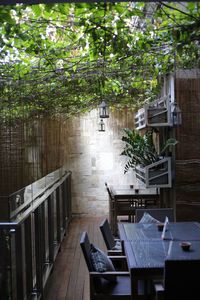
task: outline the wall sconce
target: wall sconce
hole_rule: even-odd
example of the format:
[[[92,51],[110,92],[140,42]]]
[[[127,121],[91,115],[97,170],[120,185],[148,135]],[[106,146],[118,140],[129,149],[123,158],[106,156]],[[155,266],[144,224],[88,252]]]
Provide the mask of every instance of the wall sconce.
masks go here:
[[[99,106],[99,117],[102,118],[109,118],[109,112],[107,104],[103,101],[102,102]]]
[[[104,119],[101,119],[98,125],[99,127],[98,131],[103,132],[105,132],[105,124],[103,120]]]
[[[172,102],[171,105],[171,118],[173,126],[178,126],[182,124],[181,110],[180,109],[176,102]]]

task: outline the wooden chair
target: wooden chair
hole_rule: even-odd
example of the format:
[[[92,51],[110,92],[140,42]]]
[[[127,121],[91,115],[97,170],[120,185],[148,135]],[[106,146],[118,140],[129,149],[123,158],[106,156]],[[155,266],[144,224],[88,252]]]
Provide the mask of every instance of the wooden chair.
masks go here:
[[[122,255],[123,251],[122,250],[122,245],[120,239],[114,238],[114,237],[111,231],[110,225],[107,218],[105,218],[101,223],[99,227],[103,237],[105,243],[108,251],[109,256],[110,255]]]
[[[111,230],[113,234],[117,234],[117,223],[118,217],[127,216],[130,222],[134,220],[135,210],[135,202],[131,199],[119,199],[115,200],[113,194],[112,196],[112,192],[107,183],[105,183],[106,188],[109,196],[109,220],[111,228]]]
[[[166,216],[168,217],[170,222],[174,222],[175,221],[174,216],[174,212],[173,208],[149,208],[151,209],[143,208],[137,208],[135,212],[135,222],[139,222],[141,219],[144,213],[145,212],[149,213],[151,216],[157,219],[162,222],[164,222]]]
[[[131,300],[131,286],[130,273],[126,271],[121,271],[103,272],[95,272],[91,261],[90,254],[91,245],[89,239],[87,232],[83,232],[80,241],[80,245],[87,265],[89,273],[90,285],[90,300],[113,300],[117,299],[124,300]],[[116,282],[110,282],[104,278],[106,277],[111,279],[113,275],[117,276]]]
[[[105,181],[105,185],[108,193],[109,199],[109,219],[111,231],[113,234],[115,230],[114,222],[115,212],[115,204],[114,200],[115,201],[110,189],[107,183]]]
[[[129,222],[134,222],[135,212],[135,210],[138,205],[138,201],[134,201],[133,199],[117,199],[115,202],[115,211],[116,217],[123,216],[127,216]]]
[[[172,299],[181,300],[197,299],[199,294],[200,282],[199,272],[200,268],[200,260],[174,260],[166,259],[165,262],[164,277],[163,281],[155,281],[156,300],[168,300]]]

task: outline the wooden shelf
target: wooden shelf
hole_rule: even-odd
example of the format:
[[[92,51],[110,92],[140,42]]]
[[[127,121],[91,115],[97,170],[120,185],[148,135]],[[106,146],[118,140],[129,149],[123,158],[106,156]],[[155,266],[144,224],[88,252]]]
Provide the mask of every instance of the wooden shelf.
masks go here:
[[[145,107],[141,108],[135,115],[135,128],[139,130],[146,127],[162,127],[173,126],[171,118],[171,101],[170,94],[166,96],[162,97],[149,104],[145,105]]]
[[[151,187],[160,188],[172,187],[171,164],[171,157],[167,157],[145,167],[136,166],[136,178],[142,182],[144,183],[147,188]]]
[[[153,127],[157,127],[172,126],[171,117],[170,97],[170,95],[160,98],[149,104],[145,106],[146,122],[147,126]]]

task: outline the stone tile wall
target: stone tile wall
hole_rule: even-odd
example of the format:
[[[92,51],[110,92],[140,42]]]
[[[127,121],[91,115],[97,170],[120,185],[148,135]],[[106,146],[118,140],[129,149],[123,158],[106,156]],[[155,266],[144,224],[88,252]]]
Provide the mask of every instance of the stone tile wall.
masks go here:
[[[66,141],[66,145],[68,154],[68,159],[67,168],[72,171],[72,210],[74,214],[104,215],[108,213],[108,195],[105,186],[105,181],[109,184],[135,184],[135,178],[133,170],[124,175],[124,165],[127,158],[119,155],[123,148],[124,144],[121,140],[123,133],[122,129],[126,127],[130,128],[134,128],[134,112],[126,110],[120,111],[110,112],[110,117],[105,119],[106,127],[106,132],[98,132],[98,125],[99,119],[97,110],[90,111],[91,112],[73,119],[68,122],[68,141]]]

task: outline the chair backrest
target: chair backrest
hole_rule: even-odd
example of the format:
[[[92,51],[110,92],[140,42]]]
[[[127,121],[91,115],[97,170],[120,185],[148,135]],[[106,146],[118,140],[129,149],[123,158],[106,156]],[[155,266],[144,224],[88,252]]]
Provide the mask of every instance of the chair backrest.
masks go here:
[[[114,200],[113,197],[112,193],[107,183],[105,181],[105,184],[109,197],[110,202],[112,200]]]
[[[89,240],[89,238],[87,232],[84,231],[81,236],[80,243],[81,248],[87,265],[89,272],[94,271],[90,258],[90,254],[91,244]]]
[[[100,225],[99,227],[101,231],[104,241],[108,250],[111,250],[115,245],[115,241],[113,235],[111,231],[110,225],[107,219],[104,219]]]
[[[162,222],[166,221],[165,220],[166,215],[167,216],[170,222],[174,222],[174,212],[173,208],[152,208],[148,209],[142,208],[137,208],[135,212],[135,222],[139,222],[142,217],[144,213],[144,212],[148,212],[151,216],[157,219]]]
[[[173,299],[180,300],[186,300],[193,299],[194,295],[199,295],[200,281],[199,271],[200,269],[200,260],[174,260],[166,259],[165,263],[164,280],[164,299],[167,300]]]

